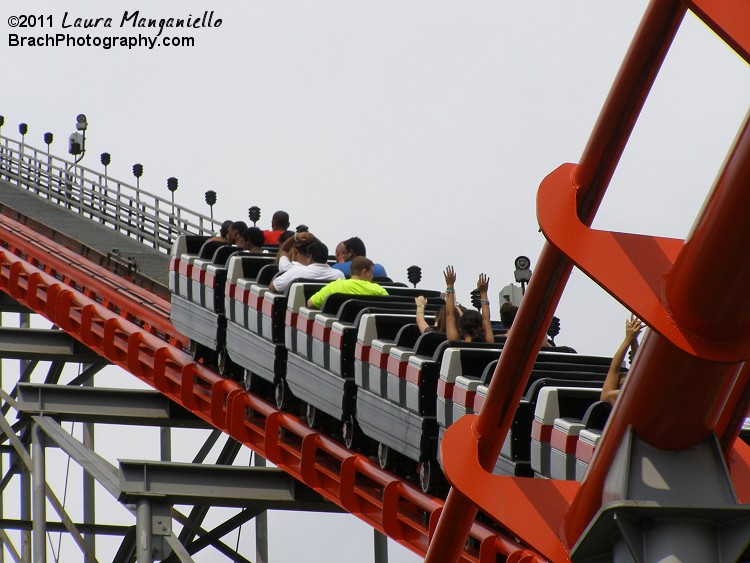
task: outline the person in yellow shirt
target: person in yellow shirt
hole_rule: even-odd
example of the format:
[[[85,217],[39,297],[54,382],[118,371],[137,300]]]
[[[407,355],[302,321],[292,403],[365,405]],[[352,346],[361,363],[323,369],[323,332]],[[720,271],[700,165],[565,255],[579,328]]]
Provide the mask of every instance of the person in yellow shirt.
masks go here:
[[[372,282],[374,275],[374,263],[368,258],[361,256],[357,256],[352,260],[351,267],[351,275],[350,279],[340,279],[331,282],[310,297],[306,305],[311,308],[320,308],[327,297],[334,293],[341,293],[359,295],[388,295],[388,293],[383,287],[376,283]]]

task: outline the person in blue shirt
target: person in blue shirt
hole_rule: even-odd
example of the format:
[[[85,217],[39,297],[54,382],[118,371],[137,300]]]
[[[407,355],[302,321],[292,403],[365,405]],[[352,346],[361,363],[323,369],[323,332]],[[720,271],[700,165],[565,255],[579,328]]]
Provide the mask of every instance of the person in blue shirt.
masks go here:
[[[331,267],[343,271],[346,277],[351,277],[351,263],[353,259],[359,256],[366,257],[366,248],[364,242],[358,237],[352,237],[338,244],[335,252],[337,263]],[[373,275],[377,278],[387,277],[386,269],[381,264],[375,263]]]

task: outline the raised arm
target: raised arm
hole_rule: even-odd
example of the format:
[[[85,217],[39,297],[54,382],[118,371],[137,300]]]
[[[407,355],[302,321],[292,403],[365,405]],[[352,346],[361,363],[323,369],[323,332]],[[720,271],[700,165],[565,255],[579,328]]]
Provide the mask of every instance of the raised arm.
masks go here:
[[[628,349],[632,347],[635,353],[638,347],[638,337],[644,326],[643,322],[632,314],[630,319],[626,321],[625,330],[625,337],[621,344],[614,355],[603,386],[600,399],[614,404],[620,391],[620,368],[624,359]]]
[[[456,276],[452,266],[447,266],[444,272],[444,276],[446,285],[446,295],[445,299],[446,305],[446,335],[448,340],[459,340],[460,338],[457,327],[455,300],[455,292],[454,285],[456,280]]]
[[[490,317],[490,312],[488,295],[489,277],[482,273],[479,276],[477,283],[477,288],[479,292],[481,307],[482,322],[484,333],[484,338],[486,343],[494,343],[494,334],[492,328]]]
[[[423,296],[419,296],[415,298],[416,308],[416,322],[421,333],[423,333],[430,328],[425,318],[425,309],[427,302],[427,298]]]
[[[275,262],[280,268],[283,264],[286,267],[295,257],[294,254],[294,248],[313,242],[317,238],[309,232],[300,232],[285,240],[279,247]]]

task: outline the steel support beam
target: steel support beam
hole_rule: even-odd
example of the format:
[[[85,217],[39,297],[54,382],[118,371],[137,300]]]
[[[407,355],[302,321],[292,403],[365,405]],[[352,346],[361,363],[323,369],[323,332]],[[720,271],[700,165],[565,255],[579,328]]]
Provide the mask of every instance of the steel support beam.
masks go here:
[[[46,499],[45,448],[43,433],[38,425],[34,424],[32,430],[32,476],[33,480],[32,495],[33,532],[32,534],[33,548],[32,552],[35,563],[46,563]]]
[[[240,450],[241,445],[231,437],[228,437],[224,444],[221,451],[217,457],[216,464],[224,466],[231,466]],[[191,521],[195,523],[196,526],[200,526],[207,514],[209,509],[209,505],[201,505],[199,506],[194,506],[191,511],[189,517]],[[195,534],[190,528],[186,527],[180,532],[179,539],[185,546],[195,539]]]
[[[0,313],[4,312],[13,313],[23,313],[30,314],[32,311],[8,295],[4,293],[0,293]]]
[[[179,522],[194,535],[201,535],[199,539],[191,541],[186,548],[189,553],[193,554],[210,545],[229,559],[237,563],[253,563],[241,555],[221,541],[220,538],[230,531],[241,525],[255,515],[257,511],[250,511],[246,510],[241,512],[210,531],[205,530],[188,517],[173,509],[172,514],[173,518]],[[171,563],[176,560],[173,555],[163,563]]]
[[[319,495],[279,469],[262,467],[246,467],[215,465],[196,465],[188,463],[160,462],[137,460],[120,460],[120,473],[119,486],[122,503],[144,495],[157,495],[170,504],[183,504],[233,506],[263,510],[271,509],[286,510],[310,510],[330,512],[341,512],[340,508],[322,499]]]
[[[86,382],[92,380],[95,375],[105,367],[110,364],[90,364],[77,376],[66,384],[69,386],[77,386],[82,385]]]
[[[258,514],[255,519],[256,545],[256,559],[257,563],[268,563],[268,519],[267,512],[264,511]],[[254,453],[253,458],[254,467],[266,467],[266,459],[256,453]]]
[[[116,536],[124,536],[132,526],[99,524],[75,523],[76,528],[82,533],[91,533],[99,535]],[[31,531],[33,528],[33,520],[12,519],[5,518],[0,520],[0,529],[5,530],[26,530]],[[47,521],[45,525],[48,532],[57,533],[65,533],[67,530],[64,523],[52,521]]]
[[[157,391],[98,388],[85,388],[55,385],[44,385],[23,383],[18,385],[17,410],[27,414],[46,414],[60,420],[148,426],[203,428],[211,428],[207,424]]]
[[[83,472],[82,479],[83,501],[83,519],[86,524],[96,522],[95,493],[95,480],[89,473]],[[83,424],[83,446],[91,451],[95,451],[95,425],[91,422],[87,422]],[[96,538],[95,534],[84,534],[84,538],[89,546],[92,553],[96,556]],[[83,384],[83,388],[93,388],[93,379],[87,379]],[[95,563],[96,560],[87,557],[84,563]]]
[[[49,440],[57,445],[87,472],[95,478],[114,498],[118,498],[120,494],[116,468],[102,457],[84,447],[82,443],[75,439],[62,428],[59,423],[47,417],[33,416],[33,420],[40,429],[45,433]]]
[[[60,330],[0,327],[0,358],[45,361],[61,361],[81,363],[100,363],[109,364],[107,360],[96,354],[66,333]]]
[[[152,544],[151,499],[144,497],[140,497],[137,502],[136,519],[136,551],[137,563],[153,563]]]

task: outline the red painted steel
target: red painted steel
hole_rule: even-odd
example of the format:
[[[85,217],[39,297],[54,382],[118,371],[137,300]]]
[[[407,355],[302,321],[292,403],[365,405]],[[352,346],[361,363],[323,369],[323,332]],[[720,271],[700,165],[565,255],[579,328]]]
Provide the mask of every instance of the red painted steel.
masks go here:
[[[600,507],[604,480],[621,441],[630,426],[641,439],[657,448],[670,451],[685,450],[697,445],[712,433],[723,436],[727,428],[718,428],[718,422],[738,424],[738,415],[744,415],[746,406],[745,392],[740,374],[743,363],[750,355],[750,347],[736,345],[746,341],[750,333],[750,298],[746,290],[750,280],[750,269],[740,257],[747,255],[749,242],[747,216],[750,206],[750,120],[746,122],[717,183],[690,235],[674,263],[662,276],[662,307],[670,309],[676,325],[676,333],[691,331],[701,337],[706,348],[713,348],[715,352],[708,357],[695,357],[671,342],[667,336],[650,331],[645,338],[630,372],[628,384],[623,390],[592,460],[586,480],[572,506],[566,525],[568,542],[575,542]],[[709,300],[703,298],[702,285],[716,270],[732,266],[732,280]],[[728,405],[741,411],[722,416]],[[674,404],[680,405],[664,417],[664,408]]]
[[[244,390],[238,383],[222,377],[190,359],[188,355],[145,327],[136,313],[142,309],[154,326],[160,326],[167,335],[168,307],[161,310],[162,318],[152,308],[141,309],[143,294],[140,290],[115,292],[112,288],[121,285],[123,289],[130,284],[106,269],[98,269],[84,259],[60,247],[51,252],[51,241],[40,240],[37,234],[7,218],[0,217],[0,238],[8,248],[0,248],[0,289],[52,322],[99,354],[126,370],[217,428],[229,434],[311,488],[419,555],[424,555],[443,505],[441,500],[424,494],[416,488],[380,468],[366,457],[351,452],[330,438],[311,429],[293,415],[278,411],[266,402]],[[520,562],[542,561],[537,554],[487,525],[475,521],[471,530],[472,544],[462,552],[461,561],[487,563],[496,561],[497,557]],[[86,285],[82,282],[95,271],[97,278]],[[98,292],[108,295],[103,301]]]
[[[463,492],[471,490],[473,482],[485,478],[484,472],[491,470],[499,453],[532,368],[536,351],[543,341],[544,335],[572,269],[571,260],[548,243],[540,255],[536,269],[503,350],[481,411],[470,432],[463,431],[463,442],[476,442],[482,471],[446,471],[446,476],[453,485],[426,558],[431,563],[456,560],[460,555],[462,538],[466,536],[478,506],[488,513],[484,498],[470,498]],[[685,8],[678,1],[653,1],[646,12],[613,85],[579,164],[572,173],[572,182],[580,188],[577,194],[577,214],[586,225],[590,225],[596,212],[638,116],[684,14]],[[549,530],[527,526],[519,539],[536,547],[546,541]],[[447,457],[461,454],[448,449],[444,438],[442,452],[445,466]],[[447,429],[446,437],[463,427]],[[552,531],[559,534],[560,525]],[[505,494],[501,488],[495,495]],[[491,514],[502,523],[499,515]]]
[[[740,189],[729,190],[712,205],[697,229],[687,244],[698,249],[684,251],[682,241],[615,233],[604,233],[588,230],[641,109],[688,6],[675,0],[653,0],[645,14],[579,164],[562,167],[543,182],[538,199],[540,223],[554,246],[546,245],[499,362],[479,417],[462,419],[446,431],[442,447],[446,475],[453,484],[426,561],[453,561],[460,551],[460,540],[479,506],[553,561],[562,560],[601,504],[601,483],[627,423],[635,424],[636,432],[658,447],[686,448],[715,430],[732,462],[733,476],[744,482],[749,476],[745,455],[731,449],[750,397],[744,387],[750,376],[738,368],[750,348],[750,302],[742,300],[741,289],[729,294],[716,311],[704,300],[695,310],[690,299],[701,301],[696,287],[684,291],[681,284],[689,279],[701,280],[711,259],[711,252],[699,251],[705,239],[727,267],[732,257],[745,256],[746,233],[732,236],[731,230],[740,222],[745,230],[749,200]],[[570,272],[570,257],[609,291],[675,343],[653,332],[645,340],[614,418],[620,432],[607,431],[584,484],[569,508],[561,500],[553,517],[532,523],[535,513],[530,492],[517,499],[524,509],[508,511],[499,500],[513,493],[513,480],[492,477],[489,472],[494,464],[531,369],[532,347],[538,345]],[[750,32],[748,3],[707,1],[694,2],[711,27],[747,60]],[[744,155],[750,153],[741,147],[727,164],[721,184],[748,185],[750,180]],[[681,416],[664,417],[661,408],[679,398]],[[748,279],[741,270],[736,286],[746,287]],[[669,273],[666,291],[662,279],[673,264],[676,271]],[[529,514],[529,520],[518,523],[516,513]],[[734,324],[721,325],[729,315],[738,319]],[[480,495],[475,484],[483,483],[484,492]],[[665,291],[672,307],[664,307]],[[735,300],[744,301],[734,314]],[[666,371],[673,377],[659,377]]]
[[[746,62],[750,63],[750,4],[745,0],[692,0],[687,2],[690,9],[695,13],[716,33],[742,57]]]
[[[61,279],[68,285],[93,298],[105,307],[130,320],[136,321],[145,331],[159,336],[179,347],[186,345],[186,338],[176,331],[169,320],[170,305],[168,301],[118,276],[114,276],[107,269],[82,259],[78,254],[59,244],[36,233],[30,240],[28,228],[5,216],[0,215],[0,228],[3,232],[2,239],[10,251],[24,256],[26,260],[36,265],[47,274]],[[81,262],[76,269],[71,269],[68,264]],[[124,293],[128,296],[127,300],[122,299]]]

